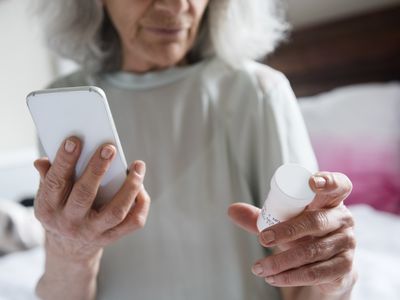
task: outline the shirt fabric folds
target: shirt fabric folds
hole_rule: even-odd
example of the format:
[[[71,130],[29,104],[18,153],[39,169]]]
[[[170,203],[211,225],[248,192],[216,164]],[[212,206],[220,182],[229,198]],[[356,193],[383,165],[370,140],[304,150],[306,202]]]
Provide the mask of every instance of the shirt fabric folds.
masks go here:
[[[141,75],[124,72],[101,74],[89,74],[79,71],[54,82],[51,87],[94,85],[102,88],[106,94],[128,164],[138,158],[146,162],[147,170],[144,184],[152,199],[149,216],[145,228],[123,238],[105,249],[98,279],[98,299],[180,300],[187,299],[230,299],[262,300],[279,298],[279,291],[251,273],[251,265],[268,253],[259,244],[256,237],[236,227],[227,217],[227,209],[230,204],[239,201],[261,206],[268,193],[270,180],[276,168],[283,163],[291,162],[300,163],[313,171],[317,171],[317,165],[305,126],[294,95],[286,78],[279,72],[255,62],[250,62],[238,69],[233,69],[217,58],[211,58],[195,64]]]

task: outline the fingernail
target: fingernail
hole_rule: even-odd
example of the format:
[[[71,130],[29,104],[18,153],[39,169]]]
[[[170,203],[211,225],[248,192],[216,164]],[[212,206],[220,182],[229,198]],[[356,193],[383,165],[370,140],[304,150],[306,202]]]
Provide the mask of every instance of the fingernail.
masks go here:
[[[274,277],[272,276],[268,277],[267,278],[266,276],[265,281],[271,284],[274,284],[275,282]]]
[[[253,265],[252,270],[253,274],[256,275],[261,275],[263,272],[263,268],[261,264],[257,263],[258,264]]]
[[[76,146],[76,143],[73,141],[69,139],[67,139],[66,143],[65,141],[65,145],[64,147],[66,152],[71,153],[75,150]]]
[[[315,184],[315,185],[317,188],[321,188],[325,187],[326,183],[326,179],[323,177],[319,176],[315,176],[313,177]]]
[[[139,175],[141,176],[143,175],[145,170],[145,166],[143,162],[136,162],[134,168],[135,168],[135,172]]]
[[[262,238],[265,244],[268,244],[274,241],[275,239],[275,233],[272,231],[266,231],[262,233]]]
[[[113,148],[110,146],[104,146],[101,151],[101,157],[102,159],[106,159],[107,160],[111,158],[114,152]]]

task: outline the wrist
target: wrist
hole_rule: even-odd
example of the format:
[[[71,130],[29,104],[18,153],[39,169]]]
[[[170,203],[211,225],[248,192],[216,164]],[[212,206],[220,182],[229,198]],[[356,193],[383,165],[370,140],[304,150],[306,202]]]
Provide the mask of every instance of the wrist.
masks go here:
[[[45,274],[50,274],[56,278],[61,277],[64,281],[65,277],[71,278],[82,277],[90,278],[97,275],[103,251],[103,249],[100,249],[96,252],[90,255],[91,256],[79,257],[63,256],[56,252],[54,252],[50,249],[46,248]]]
[[[97,254],[90,258],[83,260],[72,260],[63,258],[46,249],[46,259],[44,272],[37,284],[35,292],[38,297],[43,300],[52,299],[94,299],[96,293],[97,281],[97,276],[99,269],[103,249],[100,249]]]

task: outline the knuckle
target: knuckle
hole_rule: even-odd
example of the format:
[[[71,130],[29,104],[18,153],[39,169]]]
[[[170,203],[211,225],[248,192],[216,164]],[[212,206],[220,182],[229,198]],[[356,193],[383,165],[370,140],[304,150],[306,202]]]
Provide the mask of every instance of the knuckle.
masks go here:
[[[304,253],[305,259],[308,261],[313,261],[319,256],[320,252],[320,248],[317,243],[311,243],[313,244],[309,244],[306,248],[305,246]]]
[[[343,174],[342,175],[344,178],[344,182],[345,184],[343,188],[346,195],[350,194],[353,188],[353,186],[352,182],[347,175]]]
[[[142,180],[139,178],[135,176],[132,180],[129,181],[129,188],[132,190],[137,191],[141,188],[142,184]]]
[[[346,273],[351,271],[353,264],[353,256],[351,252],[347,251],[343,253],[343,268]]]
[[[88,184],[83,182],[77,182],[75,186],[75,195],[74,199],[73,199],[76,204],[80,206],[85,206],[86,202],[87,204],[87,199],[91,199],[95,197],[96,193],[92,187]]]
[[[352,250],[356,248],[357,244],[357,242],[355,236],[353,232],[348,232],[345,236],[345,240],[346,248]]]
[[[340,277],[334,281],[337,285],[339,287],[344,286],[344,284],[345,284],[347,280],[346,281],[345,277]]]
[[[72,205],[77,208],[79,209],[79,208],[83,209],[87,207],[87,205],[88,201],[84,198],[80,197],[74,197],[69,200],[70,202],[71,200]],[[71,213],[76,215],[77,213],[77,211],[73,211],[76,213]]]
[[[329,173],[325,176],[327,176],[329,185],[330,185],[330,189],[331,189],[335,190],[339,188],[339,180],[337,180],[337,178],[334,173]]]
[[[108,219],[107,217],[109,223],[115,223],[115,222],[119,223],[123,221],[126,215],[125,210],[122,208],[118,206],[115,206],[111,208],[109,215]]]
[[[291,238],[296,236],[298,231],[297,225],[296,227],[294,224],[289,223],[288,225],[287,223],[284,229],[284,233],[287,238]]]
[[[339,278],[334,281],[334,285],[338,288],[345,288],[353,285],[356,282],[352,283],[352,279],[350,279],[346,276],[340,276]]]
[[[46,198],[48,197],[44,197],[45,193],[40,191],[37,196],[34,202],[34,215],[40,222],[44,224],[48,224],[52,219],[55,211],[52,207],[52,206],[47,203]]]
[[[98,162],[96,163],[92,163],[90,169],[91,173],[96,177],[101,177],[105,174],[107,169],[107,165],[102,163],[98,163]]]
[[[328,227],[329,221],[326,212],[322,211],[318,211],[313,214],[309,214],[308,216],[309,216],[308,220],[312,228],[316,230],[317,231],[324,231]]]
[[[40,221],[41,221],[45,220],[49,218],[50,213],[49,211],[42,208],[40,208],[40,209],[36,207],[34,210],[34,216]]]
[[[76,239],[78,236],[79,230],[79,226],[75,223],[65,218],[64,217],[59,227],[59,230],[62,235],[67,238],[74,239]]]
[[[308,281],[313,282],[317,281],[320,277],[320,272],[318,268],[312,267],[307,270],[306,271],[305,276]]]
[[[288,273],[284,273],[282,274],[281,275],[281,281],[282,281],[284,285],[291,285],[292,282],[291,277]]]
[[[53,192],[62,190],[67,184],[67,180],[65,179],[53,172],[49,172],[46,177],[45,180],[45,185],[48,190]]]
[[[343,204],[344,210],[342,218],[342,227],[353,227],[354,225],[354,219],[350,211],[349,211]]]
[[[71,167],[72,163],[71,158],[66,156],[62,154],[57,157],[53,166],[55,168],[59,171],[62,170],[68,169]]]
[[[145,216],[144,216],[140,214],[134,214],[132,218],[134,226],[139,229],[145,228],[144,227],[146,223],[146,219]]]
[[[280,273],[281,269],[281,265],[279,261],[276,257],[270,257],[269,263],[270,267],[270,269],[273,273],[274,274]]]
[[[351,183],[348,184],[347,184],[343,187],[343,191],[344,195],[348,196],[349,195],[351,194],[353,188]]]
[[[147,203],[151,203],[151,198],[146,192],[144,195],[144,201]]]
[[[351,192],[353,188],[353,185],[351,181],[345,174],[341,173],[331,173],[328,175],[329,181],[329,188],[331,191],[330,193],[332,197],[342,197],[346,198]]]

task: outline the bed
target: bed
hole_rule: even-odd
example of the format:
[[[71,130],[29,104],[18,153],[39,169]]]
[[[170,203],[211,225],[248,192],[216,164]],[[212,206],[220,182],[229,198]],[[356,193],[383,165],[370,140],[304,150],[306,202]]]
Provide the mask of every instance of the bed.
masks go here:
[[[400,189],[399,185],[400,151],[400,49],[400,6],[394,6],[389,8],[345,19],[295,30],[286,43],[273,55],[266,58],[264,62],[281,71],[288,77],[298,98],[321,169],[344,172],[349,175],[354,184],[354,192],[347,201],[356,221],[356,233],[358,241],[356,256],[356,263],[360,276],[353,294],[355,300],[375,299],[400,300],[400,239],[397,234],[400,230]],[[43,269],[44,257],[42,248],[35,248],[27,251],[17,252],[0,258],[0,299],[35,299],[32,291]]]
[[[400,221],[400,49],[400,5],[323,24],[314,25],[296,30],[274,55],[266,58],[264,62],[281,71],[288,77],[297,96],[321,170],[344,172],[353,181],[353,191],[346,201],[354,216],[356,223],[355,229],[358,242],[355,260],[360,275],[353,294],[354,300],[375,299],[400,300],[400,239],[398,233]]]

